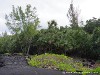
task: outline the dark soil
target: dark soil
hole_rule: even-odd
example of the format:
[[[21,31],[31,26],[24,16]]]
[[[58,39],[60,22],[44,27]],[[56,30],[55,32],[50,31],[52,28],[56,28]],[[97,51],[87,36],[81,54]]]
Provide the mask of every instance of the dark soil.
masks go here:
[[[68,73],[60,71],[52,70],[47,69],[39,68],[32,67],[28,65],[26,60],[25,57],[26,56],[18,55],[1,55],[0,58],[0,75],[82,75],[80,74],[76,74]],[[92,75],[94,74],[90,74],[88,75]]]

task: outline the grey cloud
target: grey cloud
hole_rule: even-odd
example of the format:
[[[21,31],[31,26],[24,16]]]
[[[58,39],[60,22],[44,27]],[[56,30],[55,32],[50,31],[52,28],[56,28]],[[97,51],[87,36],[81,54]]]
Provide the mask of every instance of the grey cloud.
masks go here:
[[[1,1],[0,6],[0,31],[5,31],[5,30],[9,31],[8,30],[4,22],[5,22],[4,19],[5,14],[9,14],[10,13],[12,9],[12,5],[15,5],[15,7],[18,6],[22,6],[25,10],[25,6],[28,4],[31,4],[33,8],[35,6],[37,8],[37,12],[39,19],[40,17],[41,24],[39,25],[42,25],[45,29],[47,26],[47,21],[51,20],[53,19],[57,21],[59,26],[61,25],[64,26],[69,24],[66,14],[67,14],[67,9],[68,11],[69,5],[71,0],[4,0],[2,1],[0,0]],[[81,13],[83,13],[80,15],[84,15],[82,17],[84,21],[87,19],[91,18],[93,14],[94,17],[99,15],[100,11],[95,9],[95,12],[91,13],[94,9],[93,10],[91,9],[89,11],[89,8],[93,8],[92,7],[92,5],[88,3],[90,3],[90,1],[94,4],[95,0],[91,0],[93,1],[89,0],[74,0],[74,3],[77,8],[77,6],[81,7],[78,9],[81,9]],[[95,8],[97,7],[96,4],[100,3],[99,0],[96,0],[97,1],[95,5],[93,7],[95,7]],[[87,6],[88,8],[88,12],[87,11]],[[99,5],[98,6],[99,8]]]

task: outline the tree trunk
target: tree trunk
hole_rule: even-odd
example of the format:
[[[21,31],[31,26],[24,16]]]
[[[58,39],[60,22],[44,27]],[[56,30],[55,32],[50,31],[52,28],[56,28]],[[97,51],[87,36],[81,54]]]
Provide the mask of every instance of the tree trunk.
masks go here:
[[[29,46],[27,52],[26,56],[27,55],[29,55],[30,45]]]

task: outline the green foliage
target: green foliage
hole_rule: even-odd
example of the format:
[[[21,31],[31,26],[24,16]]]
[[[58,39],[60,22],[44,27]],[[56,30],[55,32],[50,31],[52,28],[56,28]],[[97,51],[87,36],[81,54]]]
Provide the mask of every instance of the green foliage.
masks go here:
[[[99,57],[100,53],[100,27],[96,27],[93,32],[92,37],[92,51],[91,51],[94,56],[95,57],[99,59],[100,59],[100,55]]]
[[[100,46],[100,27],[96,28],[95,28],[93,32],[93,41],[95,44],[99,44]]]
[[[67,30],[67,34],[66,32],[67,36],[67,39],[66,40],[68,43],[70,49],[83,48],[87,45],[88,45],[89,37],[89,36],[86,32],[81,29],[77,29],[73,30],[74,29],[71,29]]]
[[[52,69],[60,70],[70,72],[76,72],[76,70],[78,70],[84,72],[90,72],[91,70],[87,68],[83,67],[81,61],[76,63],[76,61],[72,60],[74,59],[67,56],[54,54],[49,54],[47,53],[45,54],[32,56],[30,61],[29,59],[28,62],[31,66],[39,67],[43,68]]]
[[[9,53],[10,52],[9,49],[10,51],[12,41],[11,40],[11,36],[5,35],[7,36],[4,36],[0,37],[0,53]]]
[[[72,67],[72,66],[68,64],[60,63],[59,65],[58,63],[59,70],[70,72],[75,72],[76,70],[76,69]]]
[[[85,24],[84,30],[89,33],[92,34],[94,30],[96,27],[100,27],[100,19],[98,19],[94,17],[94,18],[86,21],[86,26]]]
[[[80,28],[76,29],[67,28],[63,28],[63,30],[59,29],[56,27],[57,28],[46,29],[42,29],[39,33],[37,39],[38,37],[36,44],[37,48],[38,46],[37,50],[41,52],[38,52],[39,54],[47,52],[62,54],[66,54],[66,52],[75,51],[76,51],[74,54],[76,53],[77,55],[81,55],[81,56],[87,54],[87,53],[84,51],[89,50],[91,46],[91,35],[90,35]],[[85,52],[85,54],[83,53]]]
[[[13,5],[11,14],[5,16],[6,22],[7,20],[6,24],[9,29],[10,29],[13,34],[12,38],[13,40],[12,39],[13,43],[12,41],[12,46],[15,51],[11,51],[14,52],[23,52],[27,54],[29,53],[30,47],[32,42],[32,38],[35,37],[33,36],[37,34],[37,28],[39,24],[39,19],[36,14],[36,10],[35,6],[32,10],[31,7],[31,5],[27,5],[25,11],[22,10],[21,6],[18,6],[16,9]],[[20,51],[17,51],[18,50]]]
[[[5,16],[6,22],[7,27],[11,30],[12,33],[17,34],[23,32],[21,31],[25,31],[29,29],[28,27],[29,25],[33,25],[35,30],[39,22],[39,20],[36,14],[36,10],[35,6],[32,10],[31,7],[31,5],[27,5],[25,11],[23,11],[21,6],[18,6],[16,9],[13,5],[12,7],[12,11],[11,14]]]
[[[96,73],[100,74],[100,67],[98,67],[91,72],[98,72]]]
[[[79,27],[71,28],[73,27],[60,27],[60,29],[57,25],[57,22],[54,20],[49,21],[48,24],[48,28],[46,29],[37,30],[37,28],[39,24],[39,20],[36,14],[36,8],[31,9],[31,5],[27,5],[25,10],[22,10],[21,6],[16,8],[13,5],[12,12],[8,15],[6,15],[6,24],[13,34],[8,36],[5,32],[4,36],[0,37],[0,53],[22,53],[20,52],[27,54],[37,54],[48,53],[52,53],[68,55],[76,55],[80,57],[84,57],[94,59],[99,59],[100,57],[100,36],[99,19],[95,19],[95,18],[88,21],[87,22],[87,23],[83,30],[83,28]],[[71,4],[70,6],[70,10],[69,15],[72,19],[71,14],[75,14],[75,11],[71,12],[73,9],[74,11],[73,4]],[[87,31],[89,28],[87,27],[90,27],[90,29],[92,29],[92,34],[88,34],[88,31]],[[94,27],[92,28],[91,26],[92,26]],[[77,14],[76,15],[77,17]],[[75,15],[74,16],[75,18]]]

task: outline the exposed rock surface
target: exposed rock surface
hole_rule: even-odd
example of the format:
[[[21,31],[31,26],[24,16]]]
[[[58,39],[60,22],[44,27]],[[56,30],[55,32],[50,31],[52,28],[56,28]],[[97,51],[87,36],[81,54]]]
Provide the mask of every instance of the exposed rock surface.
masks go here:
[[[49,70],[40,68],[38,68],[32,67],[28,65],[26,60],[24,56],[20,55],[1,55],[0,58],[0,66],[1,64],[0,69],[0,75],[73,75],[71,74],[64,73],[60,71]]]

